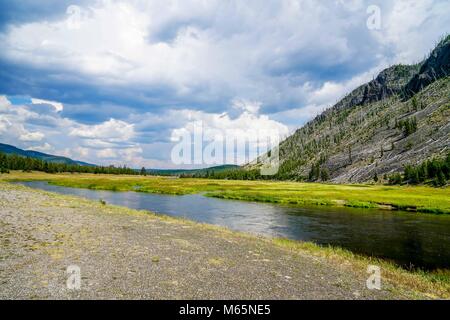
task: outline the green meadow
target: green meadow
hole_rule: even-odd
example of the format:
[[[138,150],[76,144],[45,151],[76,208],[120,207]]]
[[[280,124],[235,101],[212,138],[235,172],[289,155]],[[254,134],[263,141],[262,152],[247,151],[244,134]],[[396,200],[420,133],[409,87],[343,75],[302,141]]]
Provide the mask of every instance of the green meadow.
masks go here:
[[[310,183],[287,182],[219,180],[165,177],[112,175],[78,174],[48,174],[40,172],[34,172],[28,173],[15,171],[8,174],[0,175],[0,179],[9,181],[38,180],[45,180],[55,185],[98,190],[123,191],[130,191],[178,195],[198,193],[203,193],[208,196],[226,199],[275,203],[295,205],[312,205],[343,206],[363,208],[376,208],[394,210],[407,210],[426,213],[446,214],[450,213],[450,187],[436,188],[425,186],[391,186],[371,184],[345,185]]]

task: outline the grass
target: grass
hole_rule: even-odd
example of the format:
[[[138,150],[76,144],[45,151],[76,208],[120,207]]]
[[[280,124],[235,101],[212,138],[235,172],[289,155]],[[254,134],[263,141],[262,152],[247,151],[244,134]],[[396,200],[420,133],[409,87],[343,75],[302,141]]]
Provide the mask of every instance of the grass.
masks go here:
[[[0,179],[10,181],[39,180],[46,180],[55,185],[70,187],[85,188],[96,190],[125,191],[130,191],[177,195],[200,193],[204,192],[207,196],[228,199],[297,205],[311,205],[344,206],[360,208],[374,208],[415,211],[425,213],[450,214],[450,187],[436,188],[425,186],[410,186],[360,185],[344,185],[309,183],[285,182],[213,180],[205,179],[178,179],[167,177],[140,176],[79,174],[49,174],[38,172],[27,173],[15,171],[9,174],[0,175]]]

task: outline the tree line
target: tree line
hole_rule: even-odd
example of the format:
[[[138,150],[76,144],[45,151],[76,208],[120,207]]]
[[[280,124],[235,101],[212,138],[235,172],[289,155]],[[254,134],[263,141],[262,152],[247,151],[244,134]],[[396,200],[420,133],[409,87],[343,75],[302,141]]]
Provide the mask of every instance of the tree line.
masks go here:
[[[201,170],[197,172],[191,173],[184,173],[180,175],[180,178],[202,178],[211,179],[246,180],[262,180],[266,177],[261,175],[258,169],[251,170],[247,170],[242,168],[232,168],[234,169],[219,170],[221,171],[211,170]]]
[[[404,174],[396,173],[388,177],[389,184],[400,184],[404,183],[411,184],[419,184],[430,183],[435,186],[442,186],[446,185],[449,180],[450,182],[450,151],[446,157],[441,159],[437,158],[425,161],[418,165],[407,165],[404,169]]]
[[[76,173],[111,174],[118,174],[137,175],[143,173],[125,166],[89,166],[74,164],[70,164],[50,162],[35,158],[25,157],[19,155],[0,153],[0,173],[9,173],[9,170],[21,170],[26,172],[35,171],[40,171],[50,173],[61,173],[63,172]]]

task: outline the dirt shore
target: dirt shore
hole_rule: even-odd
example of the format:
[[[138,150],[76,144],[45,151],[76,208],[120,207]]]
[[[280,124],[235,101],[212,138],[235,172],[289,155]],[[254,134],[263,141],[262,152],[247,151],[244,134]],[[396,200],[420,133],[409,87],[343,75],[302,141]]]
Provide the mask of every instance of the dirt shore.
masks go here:
[[[0,182],[0,298],[5,299],[220,299],[397,299],[420,296],[396,288],[391,284],[382,283],[382,290],[367,290],[366,285],[367,274],[364,270],[356,271],[347,265],[300,251],[293,251],[276,244],[268,239],[232,232],[224,229],[151,214],[146,212],[111,206],[74,197],[58,195]],[[81,286],[79,290],[69,290],[66,283],[68,278],[67,268],[72,265],[79,266],[81,273]]]

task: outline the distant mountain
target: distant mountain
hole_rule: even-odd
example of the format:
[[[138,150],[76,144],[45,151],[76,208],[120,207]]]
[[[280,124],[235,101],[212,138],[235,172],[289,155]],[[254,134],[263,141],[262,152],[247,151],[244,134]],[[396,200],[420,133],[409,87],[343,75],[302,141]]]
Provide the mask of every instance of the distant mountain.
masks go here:
[[[73,160],[69,158],[65,157],[47,154],[41,152],[30,150],[26,150],[20,149],[14,146],[0,143],[0,152],[7,154],[15,154],[20,156],[39,159],[48,162],[59,163],[71,165],[96,166],[95,165],[80,161]]]
[[[328,109],[294,133],[280,144],[280,169],[275,179],[303,179],[315,181],[329,180],[340,183],[373,181],[374,178],[402,171],[407,164],[416,165],[430,158],[445,156],[450,149],[450,35],[443,39],[423,62],[415,65],[398,65],[385,69],[372,81],[357,88],[334,106]],[[260,166],[255,161],[245,166],[246,169],[256,169]],[[266,159],[271,153],[261,156]]]
[[[207,168],[197,169],[147,169],[148,174],[159,175],[168,176],[189,175],[202,176],[214,172],[214,173],[221,172],[228,170],[240,168],[236,165],[221,165]]]

